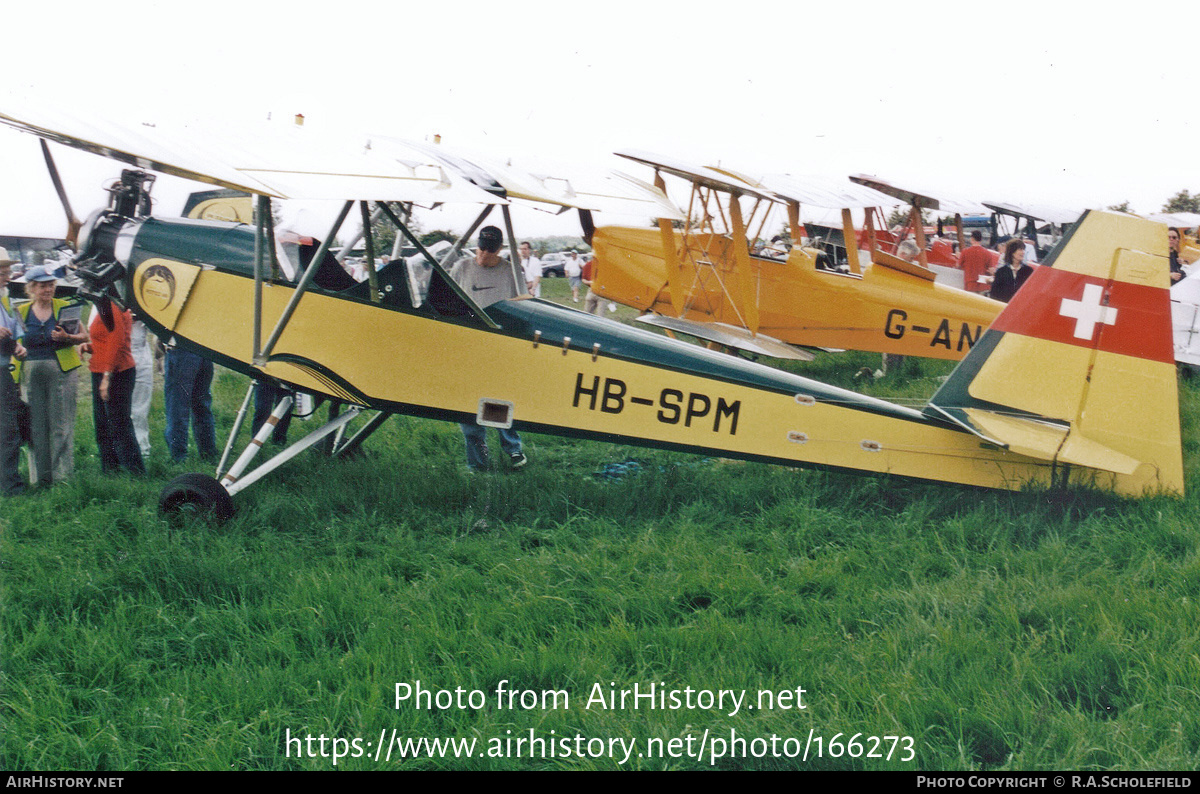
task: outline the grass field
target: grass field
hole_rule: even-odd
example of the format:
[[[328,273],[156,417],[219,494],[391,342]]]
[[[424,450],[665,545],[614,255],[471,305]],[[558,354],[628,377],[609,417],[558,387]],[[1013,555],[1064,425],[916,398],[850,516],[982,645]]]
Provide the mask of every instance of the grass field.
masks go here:
[[[1001,493],[733,462],[536,435],[525,436],[531,465],[520,473],[466,474],[460,431],[452,424],[404,418],[390,420],[355,461],[336,462],[309,452],[237,498],[240,512],[227,524],[171,526],[156,514],[157,491],[174,474],[203,467],[171,465],[161,442],[161,404],[152,416],[155,449],[146,479],[100,475],[87,403],[80,402],[76,480],[28,497],[2,502],[3,667],[0,701],[5,769],[331,769],[334,748],[362,756],[339,758],[337,769],[457,768],[1188,769],[1200,767],[1200,470],[1200,389],[1194,381],[1180,385],[1188,498],[1128,501],[1097,493]],[[594,685],[603,690],[650,686],[748,692],[742,708],[600,708]],[[395,736],[477,740],[474,758],[375,758],[376,745]],[[948,365],[910,361],[906,373],[866,386],[874,394],[912,398],[928,395]],[[419,682],[428,690],[480,690],[480,706],[396,704],[396,684]],[[825,356],[799,370],[845,385],[877,356]],[[215,384],[218,429],[231,425],[246,380],[225,371]],[[496,696],[498,688],[567,693],[528,710]],[[756,708],[760,690],[796,692],[806,708]],[[543,757],[515,757],[517,737],[547,740]],[[547,281],[548,296],[561,299],[565,280]],[[637,741],[630,755],[607,740]]]

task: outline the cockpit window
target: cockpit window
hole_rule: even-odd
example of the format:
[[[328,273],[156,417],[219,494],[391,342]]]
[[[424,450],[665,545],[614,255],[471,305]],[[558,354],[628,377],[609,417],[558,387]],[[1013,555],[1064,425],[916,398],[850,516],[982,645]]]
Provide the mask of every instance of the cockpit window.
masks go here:
[[[287,281],[295,283],[297,279],[297,275],[300,271],[300,240],[304,239],[290,233],[283,233],[276,236],[276,255],[280,269]]]
[[[420,308],[428,299],[433,272],[433,267],[424,256],[417,254],[406,258],[410,290],[414,308]],[[439,263],[447,273],[452,272],[455,265],[464,258],[469,258],[468,254],[460,252],[453,260],[443,259],[439,255]]]

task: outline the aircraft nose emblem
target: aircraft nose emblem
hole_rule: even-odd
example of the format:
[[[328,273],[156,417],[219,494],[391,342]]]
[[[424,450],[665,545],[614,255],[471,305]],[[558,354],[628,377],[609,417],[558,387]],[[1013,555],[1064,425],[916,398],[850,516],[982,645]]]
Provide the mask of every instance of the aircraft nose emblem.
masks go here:
[[[1102,305],[1103,288],[1096,284],[1086,284],[1080,300],[1064,298],[1061,303],[1059,314],[1065,317],[1076,319],[1073,337],[1091,341],[1097,324],[1108,325],[1116,325],[1118,309]]]

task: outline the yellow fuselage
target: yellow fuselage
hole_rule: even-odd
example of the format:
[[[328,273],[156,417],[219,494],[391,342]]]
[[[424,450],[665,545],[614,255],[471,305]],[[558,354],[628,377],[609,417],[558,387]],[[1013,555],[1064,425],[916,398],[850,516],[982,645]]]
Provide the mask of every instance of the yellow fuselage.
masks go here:
[[[793,249],[785,261],[750,256],[753,301],[757,301],[758,332],[798,346],[853,349],[954,360],[961,359],[999,312],[1004,304],[887,267],[874,265],[860,275],[817,269],[815,257],[807,250]],[[741,298],[731,240],[691,234],[684,250],[682,235],[677,234],[680,287],[684,290],[684,313],[674,311],[659,230],[604,226],[596,230],[592,243],[597,255],[594,290],[605,298],[640,309],[696,321],[746,326],[749,313]]]
[[[131,295],[137,309],[154,330],[240,371],[279,379],[301,389],[394,412],[470,422],[484,401],[510,403],[517,428],[802,466],[812,465],[1008,489],[1052,481],[1054,465],[997,447],[904,408],[586,314],[534,300],[505,301],[488,309],[501,330],[439,320],[407,311],[317,292],[304,296],[267,365],[251,365],[253,281],[245,276],[153,257],[136,267]],[[1152,479],[1076,469],[1070,477],[1135,494],[1155,486]],[[281,314],[294,288],[270,283],[263,293],[263,314],[268,323]],[[142,276],[155,267],[172,271],[176,288],[169,298]]]

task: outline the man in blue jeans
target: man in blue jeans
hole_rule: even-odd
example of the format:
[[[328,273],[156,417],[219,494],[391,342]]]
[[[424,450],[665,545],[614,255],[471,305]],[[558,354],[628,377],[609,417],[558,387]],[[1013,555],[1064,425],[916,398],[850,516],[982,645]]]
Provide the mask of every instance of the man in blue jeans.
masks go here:
[[[189,419],[200,457],[205,460],[215,460],[217,456],[214,419],[211,408],[211,387],[214,371],[212,362],[194,353],[178,348],[167,350],[164,366],[164,394],[166,419],[165,438],[171,458],[176,463],[183,462],[187,456]]]
[[[475,258],[462,258],[451,269],[451,277],[483,308],[499,301],[516,297],[518,293],[513,269],[510,261],[498,255],[504,240],[500,229],[494,226],[486,226],[479,233],[479,244]],[[474,472],[488,470],[490,464],[485,428],[473,422],[459,424],[465,439],[468,470]],[[508,456],[513,469],[522,469],[527,463],[517,431],[509,429],[498,429],[502,451]]]

